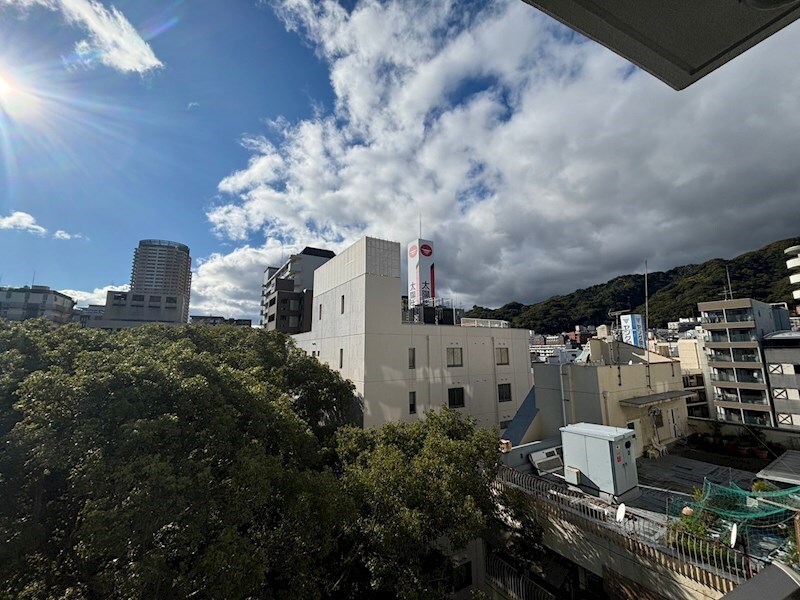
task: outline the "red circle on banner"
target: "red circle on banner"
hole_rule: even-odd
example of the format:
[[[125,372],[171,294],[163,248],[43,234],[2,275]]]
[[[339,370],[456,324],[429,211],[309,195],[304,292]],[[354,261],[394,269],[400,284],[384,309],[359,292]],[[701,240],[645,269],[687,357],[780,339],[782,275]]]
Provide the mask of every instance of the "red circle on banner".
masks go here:
[[[431,246],[427,244],[423,244],[420,249],[421,253],[425,256],[428,257],[432,255],[433,251],[433,250]]]
[[[418,246],[414,245],[410,247],[408,253],[411,258],[414,258],[417,254],[417,247]]]

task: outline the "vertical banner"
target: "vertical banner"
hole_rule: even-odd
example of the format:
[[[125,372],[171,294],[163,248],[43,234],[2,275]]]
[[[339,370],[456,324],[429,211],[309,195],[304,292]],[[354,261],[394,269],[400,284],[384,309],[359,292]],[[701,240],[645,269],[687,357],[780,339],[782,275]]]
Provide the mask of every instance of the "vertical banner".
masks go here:
[[[435,297],[434,247],[432,242],[428,240],[418,239],[408,244],[408,307],[418,306]]]

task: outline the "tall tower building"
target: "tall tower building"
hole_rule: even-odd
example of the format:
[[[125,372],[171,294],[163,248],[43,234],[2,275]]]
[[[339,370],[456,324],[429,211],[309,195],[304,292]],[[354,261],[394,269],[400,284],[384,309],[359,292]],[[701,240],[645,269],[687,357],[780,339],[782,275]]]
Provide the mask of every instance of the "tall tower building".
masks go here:
[[[107,293],[106,303],[102,319],[91,322],[89,326],[110,329],[120,329],[134,327],[153,322],[175,324],[188,322],[191,279],[191,259],[188,246],[170,241],[149,239],[140,242],[134,253],[131,278],[131,287],[129,291],[111,291]]]
[[[176,296],[182,298],[182,322],[188,322],[188,317],[191,282],[191,258],[188,246],[176,242],[152,239],[139,241],[139,246],[135,249],[131,277],[131,293],[156,294],[168,297]]]

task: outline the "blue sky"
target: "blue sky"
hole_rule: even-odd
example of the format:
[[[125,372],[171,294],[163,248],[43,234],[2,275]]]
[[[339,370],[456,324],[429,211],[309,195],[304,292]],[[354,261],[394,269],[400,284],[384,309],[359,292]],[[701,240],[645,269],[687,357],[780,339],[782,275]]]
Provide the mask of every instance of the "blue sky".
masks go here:
[[[482,2],[254,0],[117,1],[79,0],[0,0],[0,285],[37,283],[68,291],[83,303],[101,300],[104,288],[128,283],[132,253],[140,238],[165,238],[190,245],[195,263],[191,312],[257,318],[261,271],[307,244],[339,250],[365,234],[405,242],[414,237],[422,214],[426,237],[436,240],[442,289],[466,305],[538,300],[640,269],[645,257],[655,269],[733,255],[800,232],[800,179],[794,158],[800,126],[800,73],[792,58],[800,54],[800,26],[791,26],[682,93],[675,92],[598,45],[571,34],[519,0]]]

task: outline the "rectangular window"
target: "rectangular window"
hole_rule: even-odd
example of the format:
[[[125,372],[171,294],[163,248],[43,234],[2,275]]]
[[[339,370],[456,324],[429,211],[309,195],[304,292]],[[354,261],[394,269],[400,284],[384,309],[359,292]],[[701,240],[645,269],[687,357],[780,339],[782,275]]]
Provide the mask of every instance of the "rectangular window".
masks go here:
[[[509,355],[508,348],[503,347],[499,347],[495,349],[496,363],[498,365],[509,365]]]
[[[344,349],[340,348],[339,353],[339,368],[342,368],[343,366],[343,350]]]
[[[344,314],[345,306],[345,296],[343,295],[341,296],[340,309],[340,313],[343,314]]]
[[[275,314],[272,314],[268,316],[267,322],[273,322],[275,319]]]
[[[462,348],[456,347],[451,348],[447,348],[447,367],[459,367],[463,366]]]
[[[144,300],[144,295],[134,294],[133,297],[133,301],[136,302],[143,302]]]
[[[322,318],[322,304],[320,304],[319,307],[319,314],[318,319],[321,320]]]
[[[505,421],[501,421],[499,425],[500,429],[503,430],[507,429],[511,423],[511,420],[507,420]]]
[[[276,303],[276,299],[277,298],[273,297],[269,300],[268,305],[269,307],[274,306]]]
[[[460,387],[456,388],[448,388],[448,404],[449,408],[462,408],[465,406],[464,397],[464,387]]]
[[[511,393],[511,383],[503,383],[498,385],[498,402],[508,402],[512,400]]]
[[[415,369],[416,367],[415,354],[415,348],[409,348],[408,351],[408,368],[411,369]]]
[[[416,391],[410,391],[409,394],[409,414],[416,414]]]
[[[160,303],[161,301],[161,296],[155,296],[151,295],[149,298],[149,302],[154,303]]]
[[[166,300],[167,304],[176,304],[177,302],[177,298],[175,297],[167,297]]]
[[[660,412],[658,412],[653,415],[654,424],[656,428],[660,428],[664,426],[663,414]]]

